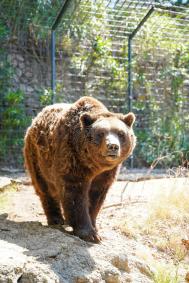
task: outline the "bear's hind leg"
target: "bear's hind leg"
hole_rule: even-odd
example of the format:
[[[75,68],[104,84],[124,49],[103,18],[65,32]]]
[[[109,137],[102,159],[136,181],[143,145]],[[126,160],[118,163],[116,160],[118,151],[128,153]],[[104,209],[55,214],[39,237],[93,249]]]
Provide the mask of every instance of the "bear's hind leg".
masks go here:
[[[43,208],[47,218],[47,221],[49,225],[58,224],[62,224],[64,223],[62,215],[60,206],[60,202],[56,198],[52,196],[51,192],[55,191],[53,184],[49,183],[47,183],[45,179],[43,177],[40,171],[40,168],[37,161],[37,156],[35,147],[32,142],[31,140],[30,133],[28,133],[25,138],[24,155],[25,161],[25,165],[29,172],[31,177],[33,186],[34,186],[36,193],[39,197],[41,201]]]
[[[102,206],[105,199],[107,193],[109,189],[113,183],[116,177],[118,169],[118,167],[115,168],[109,171],[106,171],[99,175],[93,180],[89,194],[90,205],[89,210],[90,215],[92,224],[95,229],[96,229],[96,219],[99,212]]]
[[[47,218],[48,225],[60,225],[64,224],[64,221],[62,215],[60,206],[60,202],[54,197],[51,195],[50,191],[53,190],[54,190],[54,185],[46,182],[40,173],[36,172],[36,177],[35,179],[33,175],[32,178],[32,182],[35,188],[36,192],[40,199],[46,216]]]
[[[40,196],[39,196],[44,210],[47,218],[48,225],[62,225],[64,224],[64,220],[62,214],[60,206],[60,201],[53,197],[49,191],[50,191],[50,187],[52,190],[53,184],[48,184],[48,188],[49,190],[44,193],[40,194]]]

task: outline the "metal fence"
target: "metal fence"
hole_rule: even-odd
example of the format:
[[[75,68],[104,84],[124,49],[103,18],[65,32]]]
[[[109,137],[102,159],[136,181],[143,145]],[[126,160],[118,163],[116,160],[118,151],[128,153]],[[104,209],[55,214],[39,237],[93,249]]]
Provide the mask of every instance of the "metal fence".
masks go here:
[[[81,0],[77,1],[64,1],[62,7],[57,10],[57,16],[53,15],[47,27],[43,26],[43,38],[37,26],[35,29],[36,47],[32,56],[27,41],[25,45],[30,51],[24,56],[34,58],[35,54],[44,64],[39,63],[43,77],[41,86],[39,91],[36,90],[35,99],[36,108],[25,102],[21,115],[24,121],[24,112],[29,116],[35,115],[43,105],[53,102],[72,102],[84,95],[94,96],[106,104],[110,110],[124,113],[131,111],[136,113],[137,119],[135,130],[138,140],[138,144],[130,166],[139,167],[150,166],[153,162],[161,167],[168,167],[182,165],[188,157],[189,145],[189,45],[189,9],[184,6],[163,6],[154,1],[110,0]],[[11,165],[18,166],[22,164],[21,154],[22,140],[19,136],[16,146],[11,145],[16,133],[25,131],[25,127],[21,124],[19,128],[10,129],[9,134],[6,135],[6,125],[0,126],[1,137],[4,132],[7,139],[6,145],[10,140],[10,145],[6,147],[7,151],[0,157],[0,163],[8,165],[11,156]],[[5,105],[1,104],[1,113],[5,112]],[[29,100],[25,96],[24,101]]]
[[[187,158],[189,136],[188,135],[189,118],[188,114],[189,98],[188,63],[189,45],[189,22],[188,9],[182,7],[158,5],[155,1],[96,1],[92,2],[87,0],[63,6],[52,30],[52,40],[55,40],[55,27],[57,37],[56,41],[57,47],[52,50],[52,85],[54,93],[54,100],[66,100],[71,101],[82,95],[89,95],[97,97],[107,105],[111,110],[123,112],[134,111],[137,115],[137,121],[135,130],[138,137],[138,145],[135,151],[134,159],[131,163],[133,167],[146,166],[158,161],[160,166],[171,166],[181,164]],[[55,62],[62,66],[62,71],[57,74],[57,94],[55,90]]]

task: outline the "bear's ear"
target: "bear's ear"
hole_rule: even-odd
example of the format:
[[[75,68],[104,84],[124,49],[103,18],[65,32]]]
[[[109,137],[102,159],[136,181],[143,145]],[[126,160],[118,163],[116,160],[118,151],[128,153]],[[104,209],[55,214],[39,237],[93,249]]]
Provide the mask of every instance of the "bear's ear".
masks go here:
[[[135,117],[134,113],[130,112],[128,114],[124,116],[123,120],[127,126],[132,127],[135,121]]]
[[[95,122],[96,118],[97,117],[94,117],[87,113],[85,113],[81,115],[80,120],[82,124],[84,127],[88,127],[90,126]]]

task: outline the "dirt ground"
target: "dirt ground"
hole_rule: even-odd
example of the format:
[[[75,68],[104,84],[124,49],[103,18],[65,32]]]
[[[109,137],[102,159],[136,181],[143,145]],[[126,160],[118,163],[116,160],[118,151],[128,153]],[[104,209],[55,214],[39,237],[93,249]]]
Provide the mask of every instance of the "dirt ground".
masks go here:
[[[137,182],[121,181],[116,182],[109,191],[105,201],[104,206],[99,216],[101,220],[98,221],[101,226],[101,222],[104,214],[108,213],[112,210],[118,210],[127,209],[127,205],[135,205],[135,203],[139,205],[144,204],[154,198],[156,194],[176,186],[178,188],[185,188],[189,183],[189,178],[164,178],[160,179],[155,179]],[[6,210],[11,220],[20,221],[39,221],[45,224],[46,223],[46,219],[38,197],[35,193],[33,187],[30,183],[30,180],[26,178],[23,183],[27,184],[18,183],[16,186],[16,191],[11,191],[9,194],[9,205],[5,208],[0,210]]]
[[[155,200],[159,201],[156,208],[161,207],[162,198],[158,199],[160,195],[166,196],[176,190],[178,192],[185,192],[189,193],[189,178],[164,178],[162,179],[156,179],[137,182],[121,181],[115,183],[108,193],[104,206],[100,213],[98,220],[99,234],[105,239],[112,236],[114,232],[123,235],[128,243],[129,252],[136,255],[148,264],[154,272],[153,278],[149,281],[140,281],[143,282],[151,282],[164,283],[162,282],[174,283],[186,282],[187,275],[189,272],[189,255],[188,248],[182,245],[183,237],[187,242],[189,238],[189,225],[187,221],[189,220],[189,198],[188,201],[188,212],[181,222],[169,218],[155,218],[154,222],[157,227],[155,231],[152,223],[144,229],[148,218],[151,205]],[[5,199],[0,206],[0,214],[7,213],[8,219],[16,222],[31,221],[38,221],[46,225],[46,219],[39,200],[35,193],[33,187],[25,177],[24,182],[16,183],[14,189],[9,192],[7,190]],[[168,230],[172,230],[171,226],[174,226],[175,235],[177,235],[174,246],[169,246],[170,242],[166,239],[171,236]],[[177,252],[174,249],[177,244],[182,251]],[[167,281],[162,281],[161,277],[165,279],[166,275],[171,280]]]

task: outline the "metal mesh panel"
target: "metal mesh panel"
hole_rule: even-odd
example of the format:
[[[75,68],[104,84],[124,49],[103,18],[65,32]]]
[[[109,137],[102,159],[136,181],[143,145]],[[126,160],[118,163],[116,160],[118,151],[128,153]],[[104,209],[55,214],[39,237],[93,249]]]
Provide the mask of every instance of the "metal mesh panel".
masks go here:
[[[162,165],[170,166],[176,164],[181,164],[184,159],[183,151],[187,156],[189,135],[189,117],[188,113],[189,105],[188,64],[188,60],[189,44],[189,28],[188,21],[189,19],[187,11],[177,8],[177,11],[164,10],[157,8],[152,15],[139,31],[133,41],[133,110],[137,115],[138,119],[137,126],[137,133],[139,137],[140,147],[135,154],[135,164],[151,164],[156,158],[167,157],[162,160]]]
[[[15,47],[24,58],[13,68],[12,79],[17,81],[17,87],[8,86],[9,91],[18,92],[15,96],[4,99],[2,94],[0,101],[0,135],[0,164],[8,166],[22,166],[22,149],[24,132],[31,119],[44,106],[51,103],[54,96],[54,102],[72,102],[84,95],[94,96],[106,104],[111,111],[126,113],[131,110],[137,114],[137,120],[135,130],[138,139],[138,143],[132,163],[134,167],[150,166],[153,161],[159,158],[159,165],[163,167],[178,165],[188,158],[189,133],[188,129],[189,123],[188,107],[189,101],[189,44],[189,10],[184,6],[163,6],[154,1],[110,0],[75,0],[63,2],[62,11],[60,7],[60,1],[53,1],[54,9],[43,5],[37,9],[24,6],[24,14],[20,7],[15,7],[23,16],[22,22],[28,24],[23,27],[19,22],[17,28],[12,29],[13,35],[9,35],[10,43],[10,54]],[[53,25],[56,44],[54,62],[56,77],[51,68],[51,56],[52,52],[51,31]],[[50,88],[51,76],[56,80],[56,88],[53,93]],[[15,57],[4,60],[5,64],[14,65]],[[20,71],[16,69],[25,63],[22,75],[18,76]],[[7,40],[6,36],[2,43],[7,49]],[[31,71],[32,75],[26,78],[23,74]],[[15,97],[21,99],[15,102]],[[18,6],[18,1],[13,4]],[[45,8],[48,12],[44,13]]]
[[[57,50],[56,59],[57,65],[63,68],[58,72],[57,77],[58,90],[56,94],[56,100],[73,101],[83,95],[90,95],[100,99],[113,111],[120,112],[134,111],[138,115],[135,129],[138,139],[138,145],[135,151],[133,166],[148,166],[155,160],[159,158],[160,166],[166,167],[181,164],[187,157],[188,145],[188,95],[189,91],[188,82],[188,62],[186,58],[189,51],[188,41],[189,33],[189,26],[188,9],[181,7],[169,7],[157,5],[154,1],[78,1],[66,14],[57,31]],[[128,38],[130,42],[130,50],[128,50]]]
[[[134,30],[145,15],[150,7],[152,1],[89,1],[79,1],[65,12],[63,19],[56,32],[57,36],[57,45],[56,62],[60,69],[57,73],[57,77],[58,91],[56,96],[56,100],[74,101],[76,97],[83,95],[90,95],[100,99],[112,110],[117,111],[126,112],[128,107],[127,83],[128,79],[128,69],[127,55],[128,35]]]

